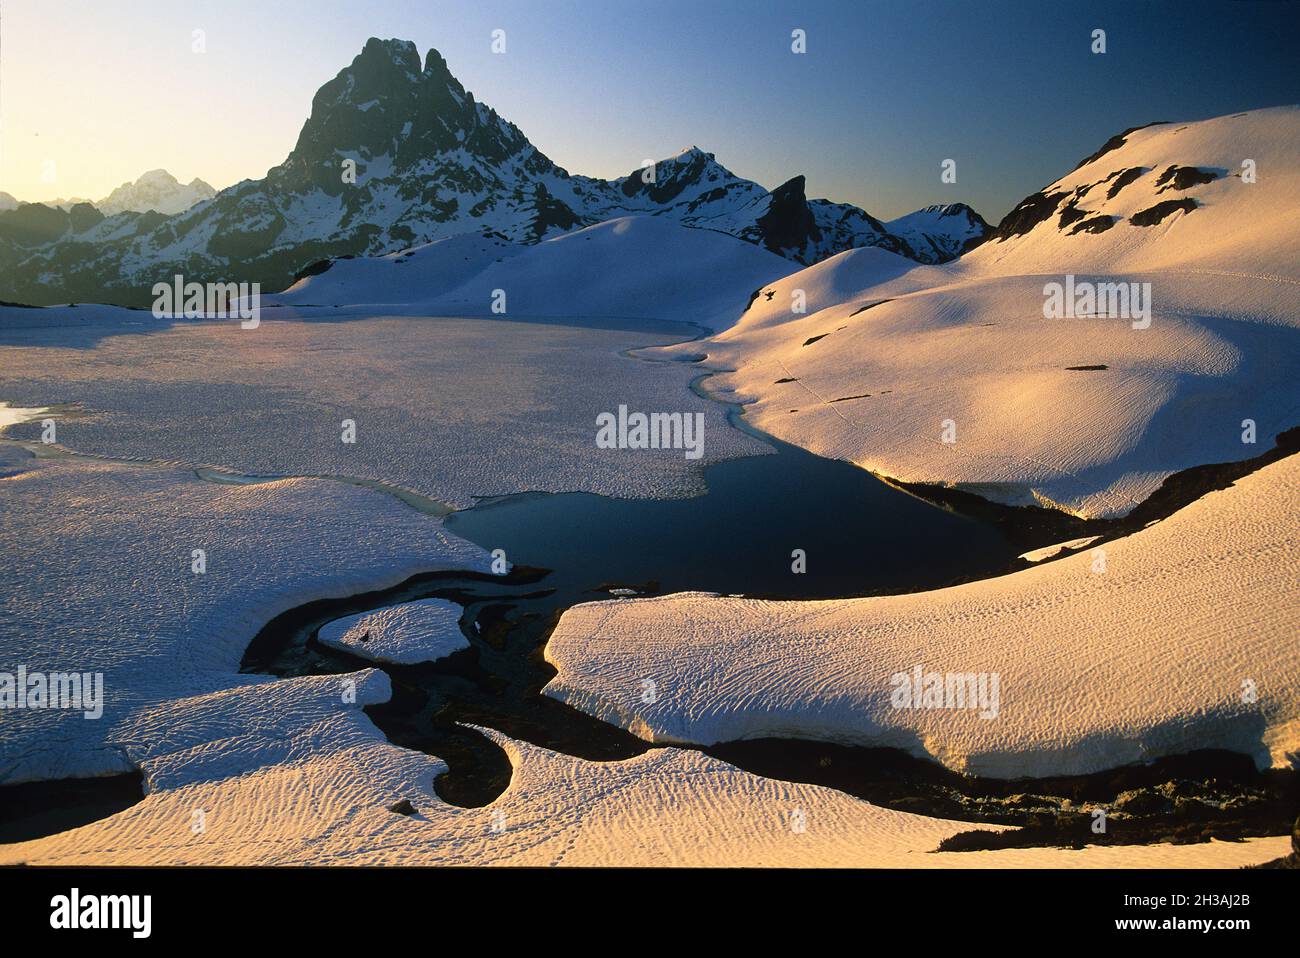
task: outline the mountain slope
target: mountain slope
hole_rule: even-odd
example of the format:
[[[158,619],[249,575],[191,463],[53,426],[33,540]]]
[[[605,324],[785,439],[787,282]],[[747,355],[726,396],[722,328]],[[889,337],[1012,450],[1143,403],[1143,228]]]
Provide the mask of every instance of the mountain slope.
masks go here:
[[[1199,263],[1216,269],[1272,275],[1295,275],[1300,232],[1294,199],[1300,192],[1300,107],[1288,106],[1257,110],[1190,123],[1159,123],[1124,132],[1069,173],[1022,201],[1001,223],[984,245],[970,254],[968,265],[973,269],[1003,273],[1058,269],[1068,262],[1074,271],[1155,269]],[[1243,177],[1252,166],[1255,183]]]
[[[1092,518],[1125,515],[1146,499],[1172,474],[1201,464],[1251,459],[1269,449],[1278,435],[1300,422],[1300,390],[1293,357],[1300,355],[1300,229],[1293,212],[1300,183],[1300,109],[1290,107],[1129,132],[1120,142],[1020,204],[982,245],[952,263],[925,267],[877,248],[848,251],[763,287],[735,324],[715,338],[680,348],[726,370],[708,382],[747,404],[746,419],[784,440],[907,482],[955,486],[1006,504],[1051,506]],[[1052,284],[1064,285],[1069,275],[1080,284],[1139,284],[1130,316],[1088,305],[1060,319],[1044,315]],[[1239,174],[1244,157],[1257,160],[1258,180],[1245,183]],[[1166,203],[1174,204],[1156,223],[1141,214]],[[1098,233],[1075,227],[1101,218],[1112,224]],[[793,311],[800,290],[807,312]]]

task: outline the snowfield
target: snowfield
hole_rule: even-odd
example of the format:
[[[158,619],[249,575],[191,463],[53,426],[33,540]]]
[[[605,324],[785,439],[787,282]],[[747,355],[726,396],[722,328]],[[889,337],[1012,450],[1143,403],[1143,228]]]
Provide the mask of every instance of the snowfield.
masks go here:
[[[463,607],[447,600],[432,598],[385,607],[374,611],[347,616],[328,623],[320,628],[317,639],[321,644],[375,661],[406,665],[436,661],[471,645],[458,627]]]
[[[582,604],[565,612],[545,651],[558,673],[544,692],[651,741],[705,743],[772,736],[901,748],[962,772],[1002,778],[1082,774],[1211,747],[1251,754],[1260,767],[1300,764],[1300,542],[1296,538],[1300,457],[1275,463],[1126,538],[1018,573],[927,593],[847,600],[783,602],[693,594]],[[1000,697],[994,709],[894,707],[895,677],[921,666],[925,673],[997,675]],[[647,704],[640,695],[646,678],[656,683],[656,700]]]
[[[0,847],[0,864],[307,865],[327,864],[588,866],[1003,867],[1229,867],[1260,863],[1287,854],[1288,837],[1200,845],[998,851],[930,854],[942,839],[959,831],[996,829],[886,810],[824,787],[764,779],[690,750],[657,749],[627,761],[600,763],[569,757],[484,730],[507,751],[515,771],[501,797],[482,809],[446,805],[432,792],[431,783],[447,766],[434,758],[390,745],[363,714],[337,705],[338,677],[287,680],[266,689],[233,691],[218,701],[178,702],[149,716],[150,728],[170,728],[167,748],[148,769],[156,786],[141,803],[110,818],[43,839]],[[215,716],[247,730],[217,747],[203,747],[206,727]],[[356,674],[362,702],[381,700],[388,692],[384,675],[370,671]],[[408,816],[389,809],[405,799],[417,812]]]

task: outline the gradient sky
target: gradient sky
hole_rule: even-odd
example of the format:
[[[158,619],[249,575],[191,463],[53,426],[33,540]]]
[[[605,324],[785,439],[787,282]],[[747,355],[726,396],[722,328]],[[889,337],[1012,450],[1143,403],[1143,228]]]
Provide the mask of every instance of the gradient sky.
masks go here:
[[[854,203],[885,219],[935,202],[967,201],[994,223],[1019,199],[1058,177],[1118,130],[1158,119],[1187,120],[1300,101],[1300,6],[1286,1],[1067,3],[916,0],[743,0],[546,0],[365,3],[352,0],[130,0],[0,0],[0,189],[23,199],[105,196],[116,185],[160,166],[186,181],[198,175],[218,188],[263,175],[291,150],[317,88],[350,62],[370,35],[414,39],[422,54],[434,45],[466,88],[520,126],[538,148],[572,172],[611,177],[695,143],[733,171],[772,188],[795,173],[807,174],[809,194]],[[1107,29],[1108,53],[1090,53],[1090,32]],[[790,53],[790,31],[807,30],[808,53]],[[957,184],[940,183],[940,162],[957,159]],[[507,30],[507,54],[490,52],[490,32]],[[206,54],[191,52],[192,30],[206,30]],[[56,181],[43,182],[46,159],[56,161]]]

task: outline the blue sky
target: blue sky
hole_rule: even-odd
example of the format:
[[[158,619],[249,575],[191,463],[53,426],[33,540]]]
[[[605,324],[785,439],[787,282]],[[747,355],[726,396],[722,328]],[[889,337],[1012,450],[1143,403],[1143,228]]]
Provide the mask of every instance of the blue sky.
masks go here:
[[[291,149],[316,89],[350,61],[370,35],[402,37],[439,50],[468,89],[521,127],[542,151],[571,171],[612,177],[693,143],[715,154],[728,169],[772,187],[798,172],[807,175],[810,194],[858,204],[883,219],[935,202],[966,201],[996,222],[1019,198],[1056,178],[1118,130],[1158,119],[1193,119],[1300,101],[1300,6],[1285,2],[1078,3],[881,0],[802,2],[707,0],[557,0],[377,3],[322,0],[137,0],[123,5],[67,0],[3,0],[0,48],[0,188],[25,199],[102,195],[118,183],[161,165],[186,180],[197,175],[219,187],[264,173]],[[957,184],[941,184],[940,163],[957,160]],[[1107,30],[1107,53],[1090,52],[1092,29]],[[491,30],[506,30],[507,54],[490,52]],[[806,30],[808,53],[792,54],[789,33]],[[194,29],[206,31],[206,53],[191,52]],[[55,159],[57,180],[39,178]]]

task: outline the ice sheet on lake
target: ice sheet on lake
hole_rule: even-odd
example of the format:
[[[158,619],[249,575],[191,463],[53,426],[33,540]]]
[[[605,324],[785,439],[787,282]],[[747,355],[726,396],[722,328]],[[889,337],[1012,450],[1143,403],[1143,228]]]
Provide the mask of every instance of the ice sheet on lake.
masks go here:
[[[463,508],[476,498],[528,491],[584,491],[627,497],[684,497],[703,493],[702,469],[712,462],[771,452],[771,447],[729,426],[723,406],[692,393],[688,385],[702,370],[690,364],[647,363],[620,355],[624,348],[678,340],[683,330],[624,323],[601,325],[420,317],[356,317],[262,323],[249,331],[234,323],[184,323],[127,336],[116,326],[58,325],[65,311],[49,309],[46,326],[8,329],[0,346],[0,396],[18,403],[80,402],[82,415],[57,421],[59,444],[73,450],[115,457],[215,466],[257,476],[336,476],[379,481]],[[596,448],[597,416],[622,406],[641,412],[703,413],[705,426],[702,459],[687,460],[681,449],[640,450]],[[10,426],[7,435],[29,439],[39,437],[39,425]],[[343,442],[344,419],[355,423],[355,443]]]
[[[299,479],[251,485],[207,483],[185,469],[56,458],[41,459],[13,444],[0,444],[0,497],[6,547],[0,550],[0,582],[5,583],[5,615],[0,618],[0,639],[5,671],[103,673],[103,717],[87,720],[80,711],[48,708],[7,710],[0,725],[0,783],[113,773],[148,763],[167,727],[144,730],[142,717],[179,700],[217,699],[243,687],[265,685],[269,678],[237,673],[250,639],[275,615],[314,599],[345,596],[394,585],[415,573],[436,569],[488,570],[488,558],[480,549],[443,531],[440,520],[416,512],[390,496],[337,482]],[[240,728],[214,719],[204,732],[209,743],[240,733]]]
[[[319,643],[374,661],[406,665],[436,661],[471,645],[458,626],[464,608],[456,603],[441,599],[431,598],[386,607],[337,619],[322,626],[317,637]]]

